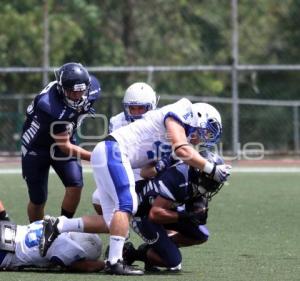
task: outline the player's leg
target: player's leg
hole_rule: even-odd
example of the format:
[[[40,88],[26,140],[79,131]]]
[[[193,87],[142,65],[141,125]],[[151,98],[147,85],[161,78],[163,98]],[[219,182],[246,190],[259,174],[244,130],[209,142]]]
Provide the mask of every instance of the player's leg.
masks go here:
[[[64,196],[61,207],[61,215],[65,216],[69,218],[72,218],[74,215],[80,202],[82,188],[67,186],[69,187],[66,187]]]
[[[45,153],[35,152],[31,154],[28,153],[24,156],[22,156],[22,173],[23,177],[26,182],[29,196],[29,200],[27,208],[27,212],[28,216],[30,222],[43,219],[44,215],[44,207],[47,200],[48,190],[48,179],[50,164],[48,155]]]
[[[110,230],[110,245],[106,272],[110,274],[127,275],[138,275],[142,274],[142,271],[134,270],[122,264],[122,252],[126,237],[129,230],[129,220],[132,214],[136,212],[137,204],[137,196],[135,192],[135,185],[134,176],[131,168],[129,162],[119,149],[119,144],[115,141],[105,141],[98,144],[94,150],[91,157],[91,162],[93,169],[93,173],[99,195],[101,205],[104,218]]]
[[[92,203],[95,210],[98,215],[103,215],[102,207],[101,206],[99,193],[97,188],[93,193],[92,196]]]
[[[52,161],[52,166],[60,178],[63,183],[65,187],[65,192],[61,207],[61,215],[71,218],[73,217],[75,213],[80,201],[83,184],[82,168],[77,159],[71,158],[72,159],[62,161],[58,160]]]
[[[170,268],[178,266],[181,262],[181,254],[178,248],[168,236],[167,232],[162,225],[156,224],[150,221],[146,217],[136,219],[132,222],[132,226],[135,231],[145,242],[145,244],[142,244],[137,250],[131,249],[124,253],[125,257],[124,258],[127,262],[131,263],[135,260],[145,261],[145,267],[156,266]]]
[[[39,249],[42,256],[46,255],[48,249],[59,234],[63,232],[69,232],[67,231],[78,232],[105,233],[109,232],[106,222],[104,220],[103,216],[96,215],[94,216],[86,216],[78,218],[74,218],[70,219],[63,216],[57,218],[53,217],[44,217],[43,233],[42,238],[40,242]],[[111,208],[107,212],[112,214],[114,209],[110,196],[109,197],[105,191],[101,196],[104,201],[104,206],[107,206],[107,208]]]
[[[58,222],[56,227],[59,234],[65,232],[75,232],[96,233],[109,233],[109,230],[103,218],[103,216],[99,215],[88,215],[77,218],[66,218],[65,216],[61,216],[57,218]]]
[[[31,223],[37,220],[41,220],[44,216],[44,211],[45,203],[39,204],[34,203],[30,200],[28,203],[27,208],[27,212],[29,220],[30,224]]]
[[[108,233],[109,231],[105,221],[104,222],[103,216],[97,215],[90,215],[77,218],[68,218],[64,216],[56,217],[46,216],[44,217],[42,234],[39,245],[39,249],[41,256],[45,256],[49,248],[52,244],[59,234],[66,232],[75,232],[98,233]]]

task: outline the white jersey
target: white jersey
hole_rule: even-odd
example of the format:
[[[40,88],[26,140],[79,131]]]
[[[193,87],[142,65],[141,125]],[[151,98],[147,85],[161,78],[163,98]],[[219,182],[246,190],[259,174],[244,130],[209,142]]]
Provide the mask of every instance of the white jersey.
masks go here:
[[[130,122],[126,120],[124,112],[122,112],[110,118],[109,125],[109,133],[110,133],[120,128],[129,124],[130,124]]]
[[[184,98],[175,103],[168,105],[156,110],[149,111],[144,115],[142,119],[137,120],[127,126],[120,128],[110,134],[118,141],[120,147],[129,159],[132,169],[141,168],[147,164],[160,159],[164,154],[171,153],[171,144],[168,139],[165,124],[165,118],[172,117],[184,126],[187,135],[197,127],[197,123],[198,117],[193,116],[192,108],[192,104],[188,99]]]
[[[67,266],[71,265],[74,262],[87,257],[87,253],[78,243],[71,239],[71,233],[63,233],[58,236],[49,249],[45,257],[40,256],[38,245],[42,234],[42,221],[38,221],[26,226],[17,226],[16,238],[15,239],[16,244],[15,253],[7,253],[0,265],[0,268],[4,268],[13,269],[19,267],[33,266],[38,267],[49,267],[51,264],[51,260],[60,261],[60,264]]]
[[[109,133],[111,133],[116,130],[127,125],[132,123],[126,120],[124,112],[122,112],[112,117],[111,118],[109,124]],[[133,169],[133,170],[135,181],[138,181],[143,179],[140,175],[140,173],[141,169]]]

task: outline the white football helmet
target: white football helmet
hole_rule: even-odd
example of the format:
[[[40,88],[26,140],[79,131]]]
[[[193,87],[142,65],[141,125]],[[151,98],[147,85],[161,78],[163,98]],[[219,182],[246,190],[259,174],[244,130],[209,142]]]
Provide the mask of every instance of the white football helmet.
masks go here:
[[[217,109],[211,105],[206,103],[196,103],[192,105],[193,119],[193,126],[197,128],[197,131],[203,144],[202,145],[206,147],[210,147],[216,144],[220,140],[222,132],[222,122],[221,117]]]
[[[127,88],[123,100],[123,104],[124,112],[126,120],[132,122],[137,119],[141,119],[142,115],[132,115],[130,111],[130,106],[144,106],[146,110],[145,112],[149,111],[150,110],[156,109],[157,103],[158,103],[158,99],[155,92],[152,88],[152,87],[145,83],[141,82],[136,82]]]
[[[70,232],[70,236],[72,240],[76,242],[85,250],[86,254],[86,260],[96,260],[101,256],[102,252],[102,241],[98,235],[96,234],[88,233]]]

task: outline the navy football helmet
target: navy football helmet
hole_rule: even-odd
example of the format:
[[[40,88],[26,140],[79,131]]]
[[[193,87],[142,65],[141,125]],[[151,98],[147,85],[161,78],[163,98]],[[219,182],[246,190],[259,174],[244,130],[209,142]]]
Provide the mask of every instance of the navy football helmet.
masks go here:
[[[75,63],[71,62],[72,63],[67,63],[62,66],[54,72],[57,82],[57,87],[59,92],[63,97],[66,104],[70,107],[77,110],[82,107],[88,102],[87,99],[88,98],[91,81],[90,75],[86,69],[79,63]],[[82,92],[82,96],[78,99],[74,100],[68,96],[73,92]]]
[[[223,185],[223,183],[220,183],[214,180],[211,176],[206,173],[205,173],[199,169],[190,166],[189,171],[189,184],[191,185],[192,189],[193,197],[205,196],[210,201],[212,197],[219,192]],[[214,163],[217,165],[224,164],[224,160],[218,155],[208,150],[204,150],[200,152],[199,152],[201,156],[209,161],[209,162]]]

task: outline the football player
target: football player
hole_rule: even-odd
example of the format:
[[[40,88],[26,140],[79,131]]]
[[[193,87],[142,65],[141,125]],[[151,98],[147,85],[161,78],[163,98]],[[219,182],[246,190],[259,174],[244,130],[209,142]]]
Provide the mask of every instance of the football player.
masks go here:
[[[220,113],[212,106],[204,103],[192,104],[188,99],[184,98],[177,102],[146,113],[143,118],[116,130],[110,134],[94,148],[91,157],[94,178],[97,186],[104,219],[110,231],[110,248],[105,273],[121,275],[139,275],[144,273],[124,264],[122,256],[123,248],[129,228],[129,219],[136,213],[138,202],[135,190],[135,181],[132,169],[141,168],[160,159],[169,147],[168,153],[172,152],[185,163],[204,172],[220,183],[225,182],[230,174],[230,165],[211,163],[200,155],[189,143],[196,145],[202,142],[209,144],[217,142],[221,135],[222,129]],[[44,232],[46,236],[41,241],[41,255],[45,254],[51,241],[48,236],[48,230]],[[45,230],[49,224],[45,222]],[[152,152],[156,147],[156,153]]]
[[[29,200],[27,211],[30,222],[42,219],[44,216],[44,208],[47,200],[48,188],[48,177],[50,165],[60,178],[65,187],[65,194],[61,206],[61,214],[67,217],[73,216],[79,203],[83,185],[82,168],[78,160],[81,159],[89,161],[92,153],[76,145],[75,132],[86,114],[92,114],[95,110],[91,107],[99,97],[101,92],[99,81],[94,77],[89,75],[88,71],[79,63],[65,63],[55,73],[56,80],[49,83],[27,108],[27,117],[23,127],[22,139],[22,172],[28,188]]]
[[[109,133],[110,133],[121,127],[127,125],[136,120],[141,119],[144,114],[150,110],[156,109],[159,97],[157,97],[155,92],[151,86],[143,82],[135,82],[126,89],[123,99],[122,103],[123,107],[123,111],[115,116],[111,117],[109,127]]]
[[[126,89],[122,103],[123,107],[123,111],[115,116],[111,117],[109,124],[109,133],[123,126],[127,125],[136,120],[140,119],[144,114],[150,110],[156,109],[159,98],[156,95],[156,93],[151,86],[143,82],[135,82]],[[92,202],[98,214],[102,214],[100,203],[100,199],[96,188],[92,196]],[[142,180],[140,173],[140,169],[133,169],[134,177],[136,181]]]
[[[136,250],[131,242],[125,243],[123,257],[126,263],[130,265],[136,260],[145,261],[145,270],[156,270],[156,266],[163,267],[174,270],[180,270],[182,257],[180,252],[179,247],[201,244],[207,241],[209,237],[209,231],[205,225],[207,220],[208,210],[208,201],[219,191],[223,184],[216,181],[200,170],[183,163],[178,163],[145,184],[137,187],[137,192],[139,200],[138,210],[132,221],[132,226],[135,231],[145,242]],[[222,158],[207,150],[205,150],[199,153],[211,163],[221,166],[224,162]]]
[[[83,272],[97,272],[103,269],[105,265],[102,260],[98,260],[101,255],[102,249],[102,242],[97,234],[81,233],[70,232],[61,234],[53,243],[49,249],[45,257],[40,256],[38,245],[41,238],[43,225],[41,221],[37,221],[28,225],[17,225],[10,222],[0,221],[0,269],[4,270],[18,270],[30,267],[45,268],[49,269],[54,266],[59,266],[64,270]]]

